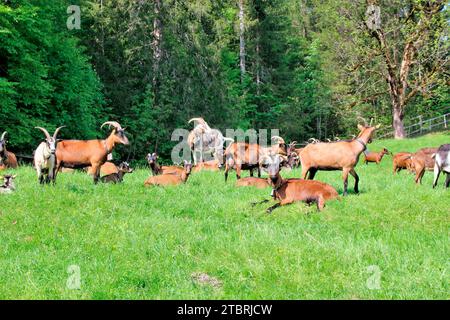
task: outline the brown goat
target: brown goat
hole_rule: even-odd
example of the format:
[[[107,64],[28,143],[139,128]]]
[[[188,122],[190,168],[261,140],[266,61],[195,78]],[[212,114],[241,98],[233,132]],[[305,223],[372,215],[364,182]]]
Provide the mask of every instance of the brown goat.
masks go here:
[[[181,175],[184,169],[183,167],[179,166],[160,166],[157,162],[158,157],[156,153],[151,154],[149,153],[146,158],[154,176],[162,174],[176,174]]]
[[[426,170],[430,171],[434,170],[435,162],[433,155],[437,152],[437,148],[424,148],[411,155],[411,167],[413,171],[414,169],[415,175],[415,184],[421,184],[423,176]]]
[[[280,155],[273,154],[265,157],[262,161],[262,168],[270,175],[268,180],[273,189],[272,195],[274,199],[279,201],[278,203],[268,208],[266,212],[270,213],[276,208],[299,201],[303,201],[309,204],[315,202],[319,211],[323,209],[326,201],[339,198],[337,191],[331,186],[323,182],[299,179],[283,179],[280,174],[280,169],[282,161]],[[261,202],[266,202],[269,200],[265,200]]]
[[[107,175],[114,174],[119,172],[118,167],[112,162],[106,161],[100,168],[100,175]],[[94,172],[91,166],[90,166],[86,168],[88,174],[90,175],[94,175]]]
[[[102,127],[106,125],[114,127],[107,139],[101,140],[63,140],[58,143],[56,153],[58,163],[57,168],[65,167],[72,168],[83,168],[89,166],[93,167],[92,168],[94,183],[97,183],[100,175],[100,167],[106,162],[108,154],[112,152],[114,148],[117,144],[129,145],[129,142],[124,130],[118,122],[112,121],[107,121],[100,126]]]
[[[116,167],[118,171],[117,173],[112,173],[104,176],[100,178],[101,182],[106,183],[121,183],[123,180],[124,175],[127,173],[132,173],[133,169],[131,168],[127,162],[123,162],[118,166],[120,167]]]
[[[13,168],[13,169],[18,167],[18,163],[15,154],[9,151],[7,151],[6,146],[7,142],[5,138],[8,131],[4,131],[0,138],[0,170],[1,170],[9,168]]]
[[[225,182],[227,181],[229,169],[230,170],[234,168],[236,171],[236,176],[239,180],[241,176],[241,170],[250,170],[250,176],[253,176],[253,170],[257,169],[259,178],[261,176],[260,159],[265,155],[271,152],[283,155],[287,155],[287,146],[285,142],[281,137],[273,136],[272,139],[276,139],[277,143],[269,147],[263,147],[258,144],[251,144],[243,142],[234,142],[228,146],[225,152],[226,161],[225,170]]]
[[[162,174],[149,177],[144,183],[144,186],[157,186],[178,185],[186,182],[191,172],[192,168],[192,165],[189,161],[188,163],[185,159],[184,163],[184,167],[182,172],[181,175],[175,174]]]
[[[379,152],[370,152],[364,153],[364,162],[366,165],[370,162],[375,162],[377,165],[381,162],[383,157],[387,154],[392,154],[385,148],[384,148]]]
[[[238,187],[243,187],[252,186],[257,188],[262,189],[266,188],[270,186],[269,182],[267,178],[247,177],[237,180],[235,184],[237,188]]]
[[[220,167],[220,164],[218,160],[209,160],[211,161],[199,162],[193,167],[192,172],[209,171],[218,171],[220,170],[219,165]]]
[[[374,127],[370,126],[363,126],[358,124],[359,134],[356,138],[350,141],[342,141],[326,143],[321,142],[309,144],[301,151],[300,155],[302,170],[301,178],[305,180],[309,172],[308,179],[313,180],[315,175],[318,170],[343,170],[344,192],[344,196],[348,194],[347,188],[348,184],[348,174],[351,174],[355,179],[355,184],[354,189],[357,194],[359,191],[358,186],[359,178],[354,168],[358,162],[360,154],[367,149],[367,144],[371,143],[374,132],[379,126]]]
[[[408,152],[399,152],[393,156],[393,173],[395,174],[403,169],[406,169],[411,170],[411,164],[412,166],[411,157],[412,153]]]

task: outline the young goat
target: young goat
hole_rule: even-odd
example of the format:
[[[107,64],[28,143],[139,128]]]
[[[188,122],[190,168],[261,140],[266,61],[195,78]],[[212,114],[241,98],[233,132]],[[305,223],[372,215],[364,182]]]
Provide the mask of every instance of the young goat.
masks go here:
[[[445,187],[448,188],[450,184],[450,144],[442,144],[438,149],[434,156],[435,162],[434,171],[434,175],[433,188],[437,187],[436,186],[441,172],[445,172],[446,176]]]
[[[364,161],[366,165],[370,162],[374,162],[378,165],[381,161],[385,154],[393,154],[390,152],[385,148],[384,148],[379,152],[370,152],[364,153],[364,157],[365,157]]]
[[[263,189],[269,187],[270,185],[267,178],[247,177],[237,180],[235,184],[237,188],[238,187],[251,186],[261,189]]]
[[[125,134],[125,131],[118,122],[112,121],[108,121],[102,124],[101,128],[106,125],[114,127],[107,139],[101,140],[63,140],[59,142],[56,151],[58,172],[60,167],[79,168],[83,168],[88,166],[92,166],[94,184],[97,183],[100,175],[100,167],[107,161],[107,157],[113,150],[117,144],[129,145],[128,139]]]
[[[100,175],[104,175],[103,176],[112,174],[117,173],[118,173],[118,167],[112,162],[106,161],[100,168]],[[93,176],[95,172],[94,172],[92,167],[90,166],[86,168],[88,174]]]
[[[412,164],[411,157],[412,153],[406,152],[399,152],[393,156],[393,174],[395,174],[402,170],[402,169],[406,169],[411,170],[412,166]]]
[[[131,168],[127,162],[122,162],[117,169],[119,171],[116,173],[112,173],[104,176],[100,178],[101,182],[106,183],[121,183],[123,180],[124,175],[127,173],[132,173],[133,169]]]
[[[37,173],[38,179],[40,184],[46,183],[47,184],[51,182],[55,185],[56,179],[56,169],[57,161],[55,153],[56,153],[57,141],[57,135],[60,129],[65,126],[62,126],[57,128],[51,137],[48,132],[45,128],[39,127],[35,127],[43,132],[45,136],[45,140],[39,144],[37,148],[34,153],[34,165]]]
[[[349,141],[342,141],[327,143],[317,143],[309,144],[299,153],[302,169],[301,178],[305,180],[309,173],[308,179],[313,180],[315,175],[318,170],[341,170],[343,173],[342,177],[344,182],[344,196],[347,195],[348,175],[351,174],[355,180],[355,184],[354,189],[357,194],[359,191],[358,186],[359,178],[354,168],[357,164],[361,153],[367,149],[367,144],[371,143],[373,134],[379,125],[375,127],[357,124],[360,132],[356,139]]]
[[[15,191],[15,185],[13,180],[16,178],[16,175],[6,175],[2,177],[0,175],[0,179],[3,179],[3,185],[0,186],[0,194],[4,194],[11,193],[14,191]]]
[[[181,175],[168,173],[169,174],[163,174],[150,177],[144,182],[144,186],[157,186],[178,185],[186,182],[191,172],[192,168],[192,164],[189,162],[185,160],[184,163],[184,167],[182,172]]]
[[[209,171],[219,171],[221,165],[218,160],[209,160],[211,161],[199,162],[193,167],[192,172]]]
[[[175,166],[160,166],[157,162],[158,157],[156,153],[151,154],[149,153],[146,158],[154,176],[162,174],[176,174],[181,175],[183,171],[183,167]]]
[[[294,202],[303,201],[309,204],[315,202],[319,211],[323,209],[326,201],[339,198],[337,191],[331,186],[323,182],[299,179],[283,179],[280,174],[280,169],[282,165],[282,160],[280,156],[276,154],[268,155],[262,159],[262,167],[269,175],[269,182],[273,189],[272,194],[274,200],[279,200],[279,202],[266,210],[270,213],[277,208]],[[261,202],[266,202],[269,200],[264,200]]]
[[[4,131],[0,138],[0,170],[8,168],[17,168],[18,165],[17,160],[15,154],[6,150],[6,145],[7,143],[5,138],[8,131]]]

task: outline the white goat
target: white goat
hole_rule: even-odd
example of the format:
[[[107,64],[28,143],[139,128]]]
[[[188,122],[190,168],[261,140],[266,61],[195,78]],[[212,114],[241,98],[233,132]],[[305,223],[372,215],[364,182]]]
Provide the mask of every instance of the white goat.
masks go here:
[[[219,163],[219,167],[223,164],[224,158],[224,144],[226,140],[235,141],[230,138],[225,138],[219,130],[215,129],[211,129],[203,118],[193,118],[189,120],[189,123],[193,121],[197,121],[197,124],[192,131],[188,134],[188,143],[190,147],[193,154],[194,164],[197,165],[197,153],[200,153],[200,162],[203,162],[203,153],[210,152]]]
[[[446,179],[445,183],[445,187],[448,188],[450,184],[450,144],[444,144],[439,147],[437,151],[437,152],[431,157],[435,159],[434,174],[433,188],[437,187],[436,186],[441,172],[445,172],[447,176]]]
[[[53,182],[54,185],[56,178],[56,163],[57,165],[56,156],[56,148],[57,140],[56,138],[59,131],[63,126],[56,129],[53,135],[54,136],[50,136],[47,130],[41,127],[35,127],[44,133],[46,138],[37,148],[34,154],[34,165],[36,169],[38,178],[40,184]]]

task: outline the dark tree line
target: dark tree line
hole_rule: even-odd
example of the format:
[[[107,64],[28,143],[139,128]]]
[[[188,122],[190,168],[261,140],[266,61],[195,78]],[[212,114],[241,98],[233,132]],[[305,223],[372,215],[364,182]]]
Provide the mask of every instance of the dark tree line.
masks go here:
[[[167,159],[175,142],[169,141],[174,128],[189,128],[186,120],[201,115],[214,127],[221,129],[232,128],[278,128],[285,139],[303,141],[309,138],[344,137],[354,133],[358,115],[371,118],[386,125],[393,123],[392,92],[386,80],[390,70],[386,60],[386,49],[392,56],[392,65],[401,65],[401,53],[412,40],[409,36],[425,30],[415,45],[406,83],[408,100],[402,108],[402,119],[419,114],[433,115],[448,111],[448,77],[446,56],[441,54],[447,50],[446,31],[447,11],[438,5],[428,8],[427,1],[397,1],[225,0],[221,1],[203,0],[116,0],[72,1],[13,0],[0,3],[0,129],[10,131],[10,144],[13,149],[29,155],[41,137],[35,126],[46,126],[50,131],[60,125],[68,125],[60,132],[63,138],[93,138],[106,136],[98,127],[104,120],[118,120],[130,132],[131,148],[119,148],[117,156],[141,160],[147,152],[156,150]],[[68,30],[66,23],[68,5],[79,5],[81,9],[81,29]],[[381,25],[376,29],[367,28],[367,5],[377,5],[381,10]],[[384,36],[389,44],[384,45],[379,38]],[[432,54],[440,59],[426,59]]]

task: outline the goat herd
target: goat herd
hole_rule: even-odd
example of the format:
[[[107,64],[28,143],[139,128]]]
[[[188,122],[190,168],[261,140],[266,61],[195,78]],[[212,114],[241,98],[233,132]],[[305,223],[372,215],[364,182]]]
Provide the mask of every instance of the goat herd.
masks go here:
[[[225,182],[231,169],[235,170],[237,178],[236,186],[253,186],[259,188],[272,187],[272,197],[279,202],[266,210],[270,212],[277,207],[299,201],[310,203],[316,203],[318,210],[323,210],[326,201],[338,198],[338,192],[331,185],[313,180],[318,170],[341,170],[344,187],[343,196],[348,194],[348,174],[355,179],[354,192],[359,193],[359,176],[354,170],[363,152],[366,165],[370,162],[380,163],[384,155],[391,154],[386,148],[377,153],[367,151],[367,145],[371,143],[375,130],[380,126],[358,125],[359,133],[354,139],[325,142],[313,140],[303,148],[295,148],[296,142],[286,144],[283,138],[276,136],[272,137],[273,144],[267,147],[256,143],[236,142],[232,139],[224,137],[219,130],[213,129],[201,118],[193,118],[188,122],[197,121],[194,129],[189,133],[187,141],[194,158],[194,165],[184,159],[184,166],[159,166],[157,153],[147,154],[147,161],[153,174],[144,182],[144,186],[156,186],[177,185],[186,182],[191,173],[203,170],[219,171],[224,168]],[[86,167],[88,172],[93,176],[94,182],[115,183],[122,182],[124,175],[133,171],[127,163],[123,162],[118,166],[109,161],[111,153],[117,144],[129,145],[124,129],[117,121],[106,121],[101,127],[108,126],[112,129],[110,134],[105,140],[58,140],[57,136],[62,127],[57,128],[52,136],[45,128],[37,127],[46,136],[34,152],[34,164],[40,184],[55,182],[58,173]],[[442,171],[447,174],[445,185],[448,189],[450,182],[450,144],[445,144],[437,148],[423,148],[414,153],[402,152],[393,155],[393,168],[394,174],[403,169],[409,170],[415,173],[415,182],[420,184],[425,170],[434,170],[433,189]],[[0,170],[8,168],[14,169],[18,166],[16,156],[6,149],[6,131],[0,137]],[[301,165],[301,179],[283,179],[280,174],[282,167],[291,168]],[[15,190],[14,181],[16,175],[7,174],[2,177],[4,183],[0,187],[0,193],[10,193]],[[240,179],[242,170],[250,170],[250,177]],[[205,153],[211,154],[215,160],[202,161]],[[261,170],[267,172],[268,178],[261,178]],[[253,176],[253,170],[257,170],[258,178]],[[227,139],[231,143],[225,148]],[[196,157],[200,153],[200,162]]]

